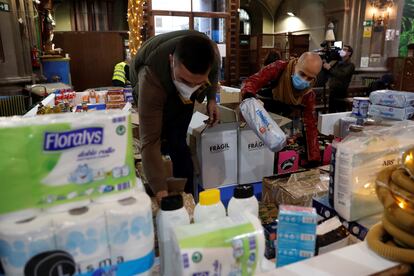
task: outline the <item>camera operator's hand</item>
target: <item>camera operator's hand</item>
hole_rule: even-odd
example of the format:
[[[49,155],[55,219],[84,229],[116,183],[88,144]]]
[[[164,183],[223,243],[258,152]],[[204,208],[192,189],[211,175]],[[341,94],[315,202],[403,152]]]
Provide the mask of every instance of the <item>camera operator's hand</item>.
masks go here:
[[[323,65],[324,69],[329,70],[331,69],[331,65],[328,63],[323,63]]]

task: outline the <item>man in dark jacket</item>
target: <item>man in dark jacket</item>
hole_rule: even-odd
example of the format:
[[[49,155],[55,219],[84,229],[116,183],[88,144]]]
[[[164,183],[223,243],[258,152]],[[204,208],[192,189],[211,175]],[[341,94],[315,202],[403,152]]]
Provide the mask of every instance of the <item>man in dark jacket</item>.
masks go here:
[[[218,80],[220,57],[216,45],[205,35],[196,31],[185,30],[167,33],[152,37],[143,44],[134,60],[130,69],[131,84],[134,89],[134,96],[138,106],[140,129],[141,150],[144,172],[151,188],[158,200],[168,195],[168,188],[166,182],[166,173],[163,166],[162,154],[169,154],[172,160],[174,177],[187,178],[185,190],[189,192],[193,192],[193,166],[190,151],[186,143],[187,130],[193,113],[194,101],[202,102],[207,95],[207,110],[210,118],[209,122],[212,126],[218,122],[219,116],[214,95],[218,89]]]
[[[352,47],[348,45],[344,45],[343,49],[339,53],[342,60],[338,62],[332,66],[328,63],[324,63],[323,66],[328,72],[329,76],[328,84],[329,90],[329,113],[341,112],[346,111],[346,106],[345,99],[347,95],[347,91],[354,72],[355,68],[354,64],[350,61],[353,51]]]

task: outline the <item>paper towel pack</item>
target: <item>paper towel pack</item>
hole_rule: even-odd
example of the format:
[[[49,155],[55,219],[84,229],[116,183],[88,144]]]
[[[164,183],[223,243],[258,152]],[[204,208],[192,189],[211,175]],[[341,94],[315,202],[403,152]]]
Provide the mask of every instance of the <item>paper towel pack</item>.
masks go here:
[[[170,276],[203,275],[254,275],[261,272],[261,266],[264,255],[264,235],[262,226],[257,218],[248,214],[247,216],[233,217],[226,217],[213,221],[182,226],[178,226],[174,230],[173,240],[176,253],[171,257],[175,258],[176,267],[170,268]]]
[[[0,182],[3,186],[0,195],[0,217],[6,214],[36,208],[43,208],[96,197],[105,193],[121,191],[132,188],[135,181],[135,176],[132,147],[132,136],[129,113],[122,111],[98,111],[87,114],[56,114],[30,118],[15,117],[11,118],[0,118],[0,150],[2,157],[0,161]],[[29,213],[27,219],[34,214]]]
[[[369,115],[372,116],[377,117],[381,117],[386,119],[397,120],[401,120],[399,121],[410,119],[414,114],[414,107],[410,106],[402,108],[391,107],[379,105],[373,105],[375,104],[369,106]]]
[[[389,90],[379,90],[371,92],[369,97],[372,104],[393,107],[402,108],[414,105],[414,93],[410,92],[399,91]]]

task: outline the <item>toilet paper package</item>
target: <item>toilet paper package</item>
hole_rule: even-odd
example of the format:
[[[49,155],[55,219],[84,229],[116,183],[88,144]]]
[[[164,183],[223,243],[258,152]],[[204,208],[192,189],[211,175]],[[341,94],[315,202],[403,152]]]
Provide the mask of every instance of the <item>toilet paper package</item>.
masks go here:
[[[286,144],[286,135],[279,127],[276,123],[263,107],[256,99],[252,98],[248,98],[243,101],[240,105],[240,110],[245,120],[248,125],[265,144],[272,152],[277,152],[284,148]]]
[[[155,256],[154,251],[154,234],[152,218],[151,201],[149,197],[143,192],[137,192],[129,197],[110,202],[105,203],[106,224],[109,244],[112,269],[116,268],[117,276],[140,275],[150,275]],[[96,203],[99,205],[103,202]]]
[[[414,122],[410,121],[404,121],[396,124],[391,127],[383,127],[375,128],[358,133],[351,134],[341,142],[337,144],[335,163],[333,194],[334,208],[342,218],[348,221],[352,221],[378,213],[383,211],[382,206],[377,198],[375,190],[375,180],[378,172],[385,167],[398,164],[400,160],[399,159],[404,151],[413,146],[414,128]]]
[[[111,265],[110,253],[108,243],[105,218],[104,207],[89,204],[83,207],[69,210],[64,212],[59,212],[51,215],[54,229],[57,249],[69,253],[74,259],[76,266],[76,270],[75,275],[86,275],[90,272]]]
[[[261,271],[261,265],[264,254],[264,238],[263,229],[258,219],[251,215],[247,214],[239,217],[227,217],[212,221],[201,223],[182,226],[175,228],[173,237],[176,254],[170,257],[176,258],[175,263],[178,265],[169,271],[169,275],[242,275],[254,275]]]
[[[399,121],[410,119],[414,114],[414,107],[410,106],[402,108],[390,107],[386,106],[376,105],[372,104],[374,105],[370,105],[369,110],[369,115],[376,117],[381,117],[386,119],[397,120],[401,120]]]
[[[98,111],[93,113],[83,114],[59,114],[30,118],[15,117],[11,118],[0,118],[0,151],[2,157],[0,161],[0,181],[2,188],[0,195],[0,217],[8,214],[36,208],[46,207],[95,197],[106,193],[122,191],[131,187],[135,181],[135,176],[132,152],[132,136],[129,113],[122,111]]]
[[[28,273],[27,275],[32,275],[27,265],[31,258],[42,252],[53,250],[56,248],[54,236],[52,229],[51,220],[43,215],[42,215],[23,221],[16,221],[11,218],[7,221],[3,220],[0,223],[0,258],[4,271],[7,276],[18,276],[25,275],[25,268]]]
[[[402,108],[412,106],[414,105],[414,93],[410,92],[399,91],[389,90],[378,90],[370,93],[369,99],[372,104],[393,107]]]

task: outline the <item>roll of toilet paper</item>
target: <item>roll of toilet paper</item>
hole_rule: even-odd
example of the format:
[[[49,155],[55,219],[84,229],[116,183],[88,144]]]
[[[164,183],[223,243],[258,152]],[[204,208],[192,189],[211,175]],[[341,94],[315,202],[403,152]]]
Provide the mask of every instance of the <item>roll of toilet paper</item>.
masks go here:
[[[152,217],[151,202],[150,198],[144,192],[136,192],[136,194],[130,197],[110,203],[105,203],[108,238],[109,242],[112,263],[117,263],[117,275],[140,275],[150,271],[154,262],[154,234]]]
[[[111,265],[106,229],[104,210],[103,206],[89,205],[88,206],[70,210],[62,213],[54,213],[52,219],[55,233],[57,249],[68,252],[75,260],[77,269],[76,273],[81,274],[95,270],[99,268]]]
[[[131,197],[134,197],[137,193],[139,191],[134,188],[134,189],[127,190],[122,192],[112,194],[110,193],[106,195],[101,196],[97,198],[93,199],[93,203],[99,204],[112,203]],[[107,209],[109,205],[105,205],[104,208]]]
[[[35,256],[46,251],[54,250],[56,247],[50,217],[42,215],[30,219],[17,222],[15,220],[3,221],[0,224],[0,259],[6,275],[11,276],[19,276],[24,275],[25,266],[30,259]]]
[[[167,257],[175,258],[174,262],[177,266],[172,269],[172,275],[254,275],[262,271],[261,265],[263,260],[265,243],[264,238],[263,229],[259,220],[251,214],[244,214],[238,217],[227,217],[212,221],[182,226],[175,228],[173,237],[176,254]]]

